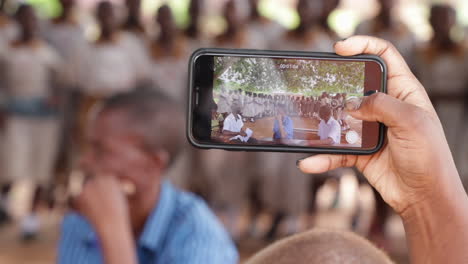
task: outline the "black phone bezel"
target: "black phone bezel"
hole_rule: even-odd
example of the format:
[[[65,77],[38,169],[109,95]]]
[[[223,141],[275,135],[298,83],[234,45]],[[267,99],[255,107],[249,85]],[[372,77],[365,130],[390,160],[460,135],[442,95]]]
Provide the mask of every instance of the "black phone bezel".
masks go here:
[[[201,143],[193,136],[194,110],[195,101],[198,100],[196,90],[197,88],[195,83],[196,61],[200,56],[227,56],[250,57],[269,57],[292,58],[323,59],[329,59],[349,61],[372,61],[376,62],[380,65],[382,70],[381,89],[379,92],[387,93],[387,67],[384,61],[380,57],[373,55],[361,55],[345,57],[333,53],[313,52],[287,51],[254,50],[248,49],[230,49],[208,48],[203,48],[195,51],[192,55],[189,61],[189,74],[186,134],[188,141],[195,147],[203,149],[221,149],[231,151],[273,152],[307,153],[316,154],[338,154],[369,155],[378,152],[384,145],[386,131],[386,127],[381,123],[379,123],[379,129],[378,142],[375,148],[369,149],[353,149],[337,148],[305,147],[283,146],[237,145]]]

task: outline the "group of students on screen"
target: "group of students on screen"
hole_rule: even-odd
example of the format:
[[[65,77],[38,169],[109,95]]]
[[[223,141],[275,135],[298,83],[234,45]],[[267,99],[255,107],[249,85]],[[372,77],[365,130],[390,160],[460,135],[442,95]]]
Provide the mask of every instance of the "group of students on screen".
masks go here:
[[[226,117],[231,111],[233,105],[239,106],[242,117],[244,122],[254,122],[259,119],[269,117],[273,117],[278,115],[278,111],[280,104],[285,110],[285,114],[291,117],[314,118],[319,119],[319,111],[322,106],[328,107],[332,112],[332,117],[339,122],[343,130],[351,129],[346,120],[348,116],[344,110],[344,104],[347,97],[347,93],[337,93],[333,95],[324,92],[319,96],[310,96],[286,94],[270,94],[250,92],[248,91],[244,92],[242,89],[234,90],[227,90],[223,88],[217,95],[217,113],[221,114],[221,119],[217,116],[213,116],[214,119],[219,121]]]

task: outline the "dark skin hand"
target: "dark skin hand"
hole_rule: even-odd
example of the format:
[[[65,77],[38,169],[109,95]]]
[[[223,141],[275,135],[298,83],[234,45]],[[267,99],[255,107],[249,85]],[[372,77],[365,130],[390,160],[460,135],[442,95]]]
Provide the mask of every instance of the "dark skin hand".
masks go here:
[[[388,65],[388,94],[378,93],[353,103],[347,102],[347,112],[356,119],[383,123],[388,127],[387,142],[383,149],[376,154],[363,156],[349,155],[316,155],[300,162],[298,167],[306,173],[320,173],[337,168],[356,166],[383,198],[402,218],[406,233],[412,263],[467,263],[468,253],[464,247],[468,242],[468,198],[462,184],[444,134],[442,126],[424,88],[411,72],[402,57],[391,43],[376,38],[361,36],[356,36],[339,42],[335,46],[336,53],[343,56],[362,54],[372,54],[380,56]]]

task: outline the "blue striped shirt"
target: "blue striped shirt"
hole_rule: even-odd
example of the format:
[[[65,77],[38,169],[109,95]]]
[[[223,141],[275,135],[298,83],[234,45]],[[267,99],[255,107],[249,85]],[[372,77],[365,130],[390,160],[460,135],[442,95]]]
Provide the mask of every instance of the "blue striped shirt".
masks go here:
[[[148,219],[142,233],[137,242],[138,255],[140,264],[207,264],[215,263],[230,264],[238,263],[238,253],[229,236],[220,223],[203,201],[191,194],[180,191],[168,182],[163,182],[159,202]],[[58,263],[75,264],[83,263],[90,264],[104,263],[102,254],[97,236],[89,222],[83,217],[75,213],[69,213],[63,220],[58,252]]]

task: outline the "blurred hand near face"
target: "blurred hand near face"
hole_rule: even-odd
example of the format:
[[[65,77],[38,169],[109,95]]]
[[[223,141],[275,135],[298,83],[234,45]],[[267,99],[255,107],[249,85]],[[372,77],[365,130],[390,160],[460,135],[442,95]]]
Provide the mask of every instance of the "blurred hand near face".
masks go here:
[[[101,175],[96,177],[89,177],[84,184],[81,194],[73,200],[72,204],[78,212],[88,219],[92,225],[96,227],[96,230],[105,230],[104,227],[110,221],[114,221],[118,220],[130,225],[128,202],[123,190],[116,177],[109,175]]]

